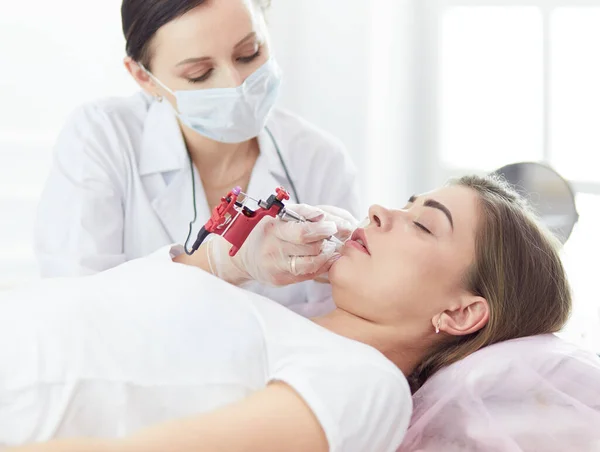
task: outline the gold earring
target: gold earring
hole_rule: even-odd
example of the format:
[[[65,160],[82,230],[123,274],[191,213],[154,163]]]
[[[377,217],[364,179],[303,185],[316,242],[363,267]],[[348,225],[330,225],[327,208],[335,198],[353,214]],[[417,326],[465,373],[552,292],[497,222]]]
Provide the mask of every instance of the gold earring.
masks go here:
[[[440,330],[441,317],[439,317],[437,323],[435,331],[436,334],[439,334]]]

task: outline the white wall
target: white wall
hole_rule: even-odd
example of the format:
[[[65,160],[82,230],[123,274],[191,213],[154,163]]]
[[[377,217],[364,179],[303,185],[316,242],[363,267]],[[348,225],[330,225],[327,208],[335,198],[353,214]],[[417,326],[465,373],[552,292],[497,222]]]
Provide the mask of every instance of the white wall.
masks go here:
[[[269,13],[269,22],[275,52],[284,72],[282,104],[341,138],[349,147],[357,162],[361,161],[367,138],[366,134],[368,101],[369,72],[370,13],[369,2],[352,0],[343,2],[336,0],[311,0],[293,1],[275,0]]]
[[[412,184],[414,137],[415,124],[411,112],[414,106],[414,91],[410,88],[414,81],[413,27],[415,27],[413,0],[304,0],[300,1],[274,0],[269,15],[274,50],[284,71],[284,85],[281,104],[337,136],[345,143],[360,170],[364,207],[373,202],[398,206],[397,195],[405,198]]]
[[[0,100],[0,283],[30,278],[36,275],[36,267],[32,249],[33,224],[38,198],[50,164],[52,147],[57,135],[70,112],[81,103],[103,96],[128,94],[136,88],[121,63],[124,53],[124,41],[120,28],[120,0],[104,0],[97,2],[71,0],[35,1],[23,2],[4,2],[0,19]]]

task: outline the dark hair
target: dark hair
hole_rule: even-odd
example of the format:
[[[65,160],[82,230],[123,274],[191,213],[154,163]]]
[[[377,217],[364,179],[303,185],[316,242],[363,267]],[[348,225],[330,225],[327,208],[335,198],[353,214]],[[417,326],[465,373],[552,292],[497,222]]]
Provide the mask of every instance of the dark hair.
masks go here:
[[[488,324],[477,332],[467,336],[451,337],[441,343],[423,360],[410,377],[411,387],[415,391],[431,376],[439,370],[482,348],[497,342],[527,336],[557,332],[563,327],[569,317],[572,303],[568,280],[559,255],[560,242],[540,223],[527,203],[506,181],[497,176],[480,177],[466,176],[450,184],[472,189],[477,193],[482,214],[475,241],[475,261],[465,276],[465,286],[473,293],[483,297],[488,301],[490,312]]]
[[[128,56],[142,64],[149,69],[151,61],[150,46],[151,40],[160,28],[173,20],[178,18],[205,2],[207,0],[123,0],[121,8],[122,27],[126,42],[126,51]],[[264,10],[270,6],[270,0],[252,0]]]

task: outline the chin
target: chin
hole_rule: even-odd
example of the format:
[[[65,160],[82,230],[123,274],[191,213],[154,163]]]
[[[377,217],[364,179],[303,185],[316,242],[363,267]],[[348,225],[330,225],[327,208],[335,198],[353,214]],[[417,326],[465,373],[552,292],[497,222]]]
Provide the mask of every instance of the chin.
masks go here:
[[[333,264],[330,268],[328,272],[328,276],[332,285],[347,273],[343,270],[345,257],[343,256],[335,262]]]
[[[361,267],[356,265],[354,261],[347,256],[343,256],[333,264],[330,269],[328,275],[330,283],[333,289],[338,288],[342,290],[354,290],[353,288],[357,287],[357,282],[364,281],[364,275],[361,274]]]

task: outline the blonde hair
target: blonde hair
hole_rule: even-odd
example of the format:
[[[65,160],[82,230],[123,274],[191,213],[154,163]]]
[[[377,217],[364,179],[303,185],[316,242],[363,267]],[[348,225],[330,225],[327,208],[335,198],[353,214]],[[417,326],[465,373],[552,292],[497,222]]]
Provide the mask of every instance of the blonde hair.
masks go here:
[[[480,349],[494,343],[511,339],[559,331],[569,318],[572,303],[569,285],[559,254],[560,243],[537,219],[525,201],[508,183],[496,176],[481,177],[466,176],[450,184],[470,188],[479,195],[481,219],[475,238],[475,260],[465,276],[464,286],[472,293],[486,299],[489,306],[489,321],[480,331],[467,336],[453,336],[439,345],[423,360],[410,377],[411,386],[415,391],[434,373]]]

